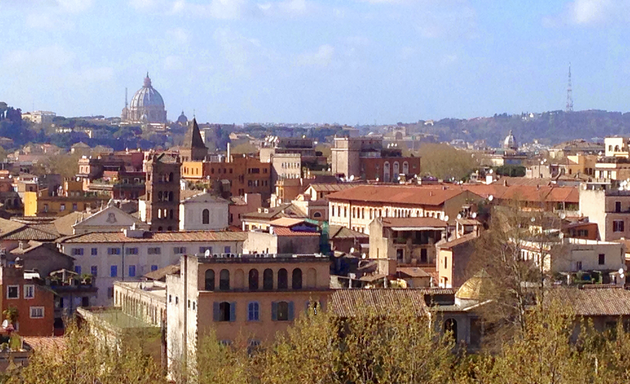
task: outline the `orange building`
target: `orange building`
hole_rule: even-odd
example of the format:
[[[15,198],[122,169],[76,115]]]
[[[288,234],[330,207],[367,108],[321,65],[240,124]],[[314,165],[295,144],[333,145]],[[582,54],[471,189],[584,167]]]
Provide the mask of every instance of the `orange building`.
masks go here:
[[[17,309],[17,318],[14,324],[16,331],[22,336],[52,336],[54,325],[54,293],[50,290],[45,288],[32,279],[25,277],[24,271],[21,266],[4,266],[0,268],[0,284],[1,288],[0,303],[1,310],[4,311],[13,308]]]
[[[261,162],[259,158],[251,156],[241,155],[234,155],[214,161],[186,161],[181,164],[181,174],[182,178],[190,181],[197,181],[204,182],[209,181],[222,183],[226,181],[229,182],[229,192],[231,196],[243,196],[247,194],[257,193],[261,194],[263,201],[267,201],[270,197],[272,188],[271,181],[270,163]]]

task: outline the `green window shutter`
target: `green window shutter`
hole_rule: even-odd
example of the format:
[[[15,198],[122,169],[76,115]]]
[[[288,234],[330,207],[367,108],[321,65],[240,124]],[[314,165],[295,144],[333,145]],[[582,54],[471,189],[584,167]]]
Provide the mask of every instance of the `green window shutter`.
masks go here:
[[[277,312],[278,308],[277,302],[272,302],[272,321],[277,321]]]
[[[230,321],[232,322],[236,320],[236,302],[231,302],[230,305]]]
[[[213,319],[216,323],[217,322],[220,320],[220,313],[219,302],[213,302]]]
[[[294,317],[294,304],[292,301],[288,303],[288,319],[289,321],[293,321]]]

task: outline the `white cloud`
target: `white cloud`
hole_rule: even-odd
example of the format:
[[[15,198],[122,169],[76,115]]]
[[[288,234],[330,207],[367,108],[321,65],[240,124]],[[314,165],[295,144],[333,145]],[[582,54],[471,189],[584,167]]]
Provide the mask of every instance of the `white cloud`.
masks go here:
[[[57,68],[66,66],[74,59],[75,55],[61,46],[55,45],[36,48],[33,50],[15,50],[7,52],[1,61],[5,65],[12,67],[18,68],[22,66],[30,66],[53,67]]]
[[[185,0],[176,0],[172,5],[171,12],[175,14],[181,14],[198,17],[202,17],[218,19],[240,19],[251,10],[250,6],[246,0],[211,0],[209,4],[202,4],[190,3]]]
[[[283,1],[260,3],[257,5],[258,9],[264,14],[270,16],[286,16],[291,17],[300,16],[308,13],[314,6],[312,3],[305,0],[287,0]]]
[[[591,25],[607,24],[613,22],[620,22],[627,21],[630,14],[630,0],[575,0],[567,4],[563,13],[555,16],[548,16],[543,18],[543,25],[549,27],[555,27],[568,24],[580,25],[584,26]]]
[[[183,46],[188,45],[189,41],[190,41],[190,37],[187,31],[181,28],[177,28],[166,31],[166,38],[171,42],[175,43],[176,45]]]
[[[252,56],[261,54],[261,45],[259,41],[255,39],[249,39],[230,29],[224,28],[219,28],[213,33],[213,38],[218,45],[222,53],[222,57],[227,61],[229,70],[233,76],[243,77],[247,77],[251,76],[253,72],[253,68],[255,64]]]
[[[78,13],[83,12],[89,9],[93,4],[93,0],[56,0],[58,5],[65,11],[73,13]]]
[[[184,61],[182,57],[181,56],[173,55],[169,55],[171,56],[167,56],[164,60],[164,68],[167,70],[171,71],[175,71],[184,69]]]
[[[334,59],[335,52],[335,48],[329,44],[325,44],[318,47],[316,51],[301,53],[303,54],[298,55],[296,62],[298,66],[328,67]]]

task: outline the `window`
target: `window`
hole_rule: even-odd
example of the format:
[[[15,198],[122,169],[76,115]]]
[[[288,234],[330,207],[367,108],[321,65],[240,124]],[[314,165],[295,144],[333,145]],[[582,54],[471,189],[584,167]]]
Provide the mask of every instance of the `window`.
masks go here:
[[[82,248],[73,248],[72,251],[72,256],[82,256],[84,253],[84,249]]]
[[[149,247],[147,250],[147,252],[149,255],[156,254],[161,254],[161,248],[159,247]]]
[[[259,321],[259,303],[257,302],[250,302],[248,305],[248,321]]]
[[[10,299],[18,299],[19,297],[19,285],[9,285],[7,288],[7,298]]]
[[[205,273],[205,290],[208,291],[213,291],[215,287],[215,274],[214,270],[210,269],[207,269]]]
[[[224,249],[224,253],[231,253],[231,247],[229,246],[225,246]]]
[[[139,251],[137,247],[132,247],[134,248],[127,248],[125,249],[125,253],[128,255],[136,255],[140,252]]]
[[[78,265],[74,267],[74,271],[78,274],[80,275],[81,273],[81,266],[78,266]]]
[[[229,290],[230,288],[230,275],[228,270],[227,269],[223,269],[220,273],[219,289],[222,290]]]
[[[292,273],[292,288],[296,290],[302,289],[302,272],[300,268],[295,268]]]
[[[447,319],[444,323],[444,332],[447,333],[451,333],[452,337],[456,340],[457,340],[457,322],[455,319],[449,318],[451,319]]]
[[[448,263],[448,259],[446,256],[444,259],[444,267],[446,270]]]
[[[212,253],[212,247],[199,247],[199,252],[200,254],[204,254],[207,250],[210,253]]]
[[[259,284],[259,274],[257,269],[251,269],[249,272],[249,290],[253,291],[254,290],[258,290]]]
[[[44,318],[44,307],[30,307],[30,318]]]
[[[134,265],[130,265],[128,269],[128,276],[131,277],[135,277],[136,275],[136,266]]]
[[[176,254],[185,254],[186,252],[186,247],[174,247],[173,249],[173,253]]]
[[[60,207],[59,211],[60,210],[61,211],[65,211],[66,207],[65,208],[65,204],[61,204]]]
[[[622,202],[619,201],[615,202],[615,212],[621,212],[621,203]]]
[[[110,268],[110,277],[117,277],[117,265],[112,265]]]
[[[93,256],[97,256],[98,254],[98,248],[91,248],[91,255]]]
[[[263,273],[263,289],[266,290],[273,290],[273,271],[270,269],[265,269]]]
[[[286,269],[283,268],[278,271],[278,289],[287,289],[288,287],[288,274]]]
[[[598,257],[599,257],[598,262],[599,265],[604,265],[605,263],[605,254],[599,254]]]
[[[577,261],[576,264],[576,269],[579,271],[583,270],[582,269],[582,261]]]
[[[272,302],[272,321],[293,321],[293,302],[279,301],[281,302]]]
[[[624,232],[624,221],[622,220],[614,220],[613,223],[613,232]]]
[[[97,266],[91,266],[90,271],[91,275],[94,277],[96,277],[98,275],[98,271]]]
[[[108,287],[108,291],[107,292],[108,298],[113,298],[114,294],[114,290],[113,287]]]
[[[158,265],[151,265],[150,270],[152,271],[156,271],[158,269]]]
[[[236,302],[213,302],[213,309],[214,321],[220,322],[224,322],[235,321],[236,313]]]
[[[30,299],[34,298],[34,285],[24,285],[24,298],[26,299]]]
[[[73,211],[77,211],[78,210],[78,206],[77,203],[73,203],[72,205],[72,209]]]
[[[210,222],[210,214],[208,209],[204,209],[202,212],[202,224],[209,224]]]
[[[119,248],[108,248],[108,255],[119,255],[121,251],[121,249]]]

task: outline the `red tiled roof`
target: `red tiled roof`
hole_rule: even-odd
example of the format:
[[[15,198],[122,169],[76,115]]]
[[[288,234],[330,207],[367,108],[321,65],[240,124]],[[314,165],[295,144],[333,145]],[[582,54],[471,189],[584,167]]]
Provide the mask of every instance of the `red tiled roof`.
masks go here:
[[[437,244],[437,247],[443,249],[449,249],[475,239],[478,236],[474,233],[469,233],[457,239],[452,240],[447,242]]]
[[[101,232],[90,233],[68,237],[59,241],[63,243],[113,243],[154,242],[197,242],[220,241],[245,241],[248,236],[246,232],[231,232],[225,231],[221,232],[217,231],[189,231],[187,232],[145,232],[145,236],[141,238],[127,237],[124,233],[120,232],[107,233]]]
[[[427,314],[427,306],[425,300],[425,295],[438,294],[452,294],[455,292],[451,289],[343,289],[335,291],[331,296],[330,303],[330,308],[335,315],[342,317],[353,317],[358,315],[381,314],[391,313],[393,311],[411,305],[414,311],[419,315]]]
[[[307,236],[320,236],[320,232],[311,232],[297,231],[293,231],[289,228],[281,227],[274,227],[273,230],[274,233],[279,236],[298,236],[302,237]]]
[[[330,194],[328,197],[329,201],[339,200],[390,203],[415,204],[433,206],[438,206],[466,191],[460,187],[450,188],[446,187],[440,188],[427,188],[423,186],[400,186],[378,185],[363,185]]]

